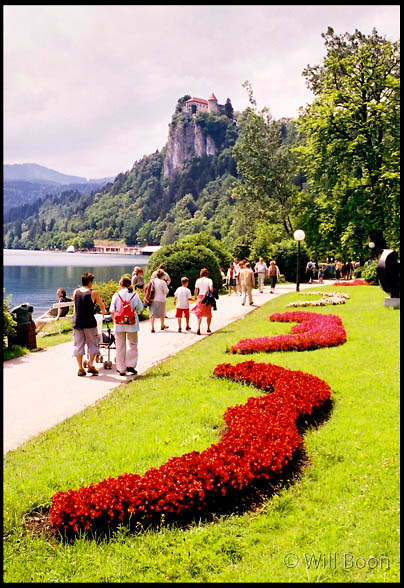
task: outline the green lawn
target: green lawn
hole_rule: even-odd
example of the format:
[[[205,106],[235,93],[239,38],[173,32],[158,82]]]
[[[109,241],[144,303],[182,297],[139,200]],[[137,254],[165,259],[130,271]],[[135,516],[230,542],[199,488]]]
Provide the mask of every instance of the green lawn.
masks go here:
[[[242,338],[289,332],[291,324],[268,322],[271,312],[287,312],[286,303],[301,298],[295,293],[279,297],[244,318],[179,353],[134,382],[116,390],[105,399],[4,456],[4,582],[333,582],[399,582],[399,311],[383,307],[384,293],[379,287],[328,287],[324,289],[348,292],[352,298],[344,305],[303,310],[341,315],[347,334],[347,342],[339,347],[302,352],[282,352],[241,356],[227,354],[225,350]],[[202,450],[219,439],[223,424],[222,416],[227,406],[242,403],[260,391],[248,386],[211,377],[216,364],[228,361],[235,363],[248,359],[268,362],[317,375],[331,385],[334,405],[326,423],[305,433],[305,468],[292,484],[244,512],[231,513],[206,521],[196,521],[184,528],[173,526],[128,533],[123,527],[108,540],[82,537],[70,543],[29,531],[24,523],[49,506],[51,496],[57,491],[75,488],[126,472],[142,473],[172,457],[194,450]]]

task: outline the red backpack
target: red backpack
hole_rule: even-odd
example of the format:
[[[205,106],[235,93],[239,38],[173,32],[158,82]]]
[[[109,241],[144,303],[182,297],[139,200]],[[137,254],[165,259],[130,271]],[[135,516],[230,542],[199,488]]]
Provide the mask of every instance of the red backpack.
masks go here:
[[[114,320],[116,324],[127,325],[132,325],[136,324],[136,313],[131,307],[130,303],[136,294],[135,292],[128,301],[124,301],[118,293],[118,296],[122,303],[121,307],[115,315]]]

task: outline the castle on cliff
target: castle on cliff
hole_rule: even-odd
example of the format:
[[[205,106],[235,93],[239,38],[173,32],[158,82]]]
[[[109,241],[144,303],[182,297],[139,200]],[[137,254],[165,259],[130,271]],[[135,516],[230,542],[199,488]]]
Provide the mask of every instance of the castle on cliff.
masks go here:
[[[217,98],[213,92],[208,100],[201,98],[193,97],[187,100],[184,104],[182,109],[182,113],[190,115],[195,114],[201,111],[214,112],[221,114],[225,113],[225,105],[218,104]]]

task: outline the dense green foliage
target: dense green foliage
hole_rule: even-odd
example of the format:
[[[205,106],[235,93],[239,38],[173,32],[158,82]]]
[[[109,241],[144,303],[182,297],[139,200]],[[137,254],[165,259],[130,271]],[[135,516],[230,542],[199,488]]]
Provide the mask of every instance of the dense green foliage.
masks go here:
[[[293,141],[295,128],[293,122],[287,119],[275,121],[266,107],[257,113],[257,106],[249,83],[245,81],[244,85],[247,89],[251,106],[245,111],[245,116],[241,117],[239,137],[233,151],[240,179],[236,183],[233,193],[237,200],[240,214],[248,215],[247,235],[255,236],[255,223],[262,218],[267,218],[281,227],[284,237],[291,237],[294,229],[290,215],[297,190],[298,174],[296,164],[296,157],[291,149],[289,142]]]
[[[302,166],[308,177],[307,185],[298,200],[301,224],[305,229],[311,248],[317,252],[331,250],[340,255],[357,258],[366,255],[368,241],[376,243],[375,253],[387,246],[398,249],[400,244],[399,230],[400,152],[400,71],[399,42],[392,43],[379,36],[375,29],[369,37],[359,32],[337,36],[330,27],[323,36],[327,53],[322,66],[308,67],[303,73],[316,98],[300,115],[298,125],[305,138],[304,144],[297,149],[303,157]]]
[[[17,324],[10,312],[11,310],[10,306],[9,297],[5,297],[7,298],[3,298],[3,349],[7,347],[8,343],[8,336],[12,336],[15,335],[15,330],[14,328]],[[3,296],[6,290],[3,287]]]
[[[370,283],[377,285],[379,284],[377,273],[377,267],[378,263],[377,260],[374,260],[370,263],[359,267],[354,270],[354,277],[363,279]]]

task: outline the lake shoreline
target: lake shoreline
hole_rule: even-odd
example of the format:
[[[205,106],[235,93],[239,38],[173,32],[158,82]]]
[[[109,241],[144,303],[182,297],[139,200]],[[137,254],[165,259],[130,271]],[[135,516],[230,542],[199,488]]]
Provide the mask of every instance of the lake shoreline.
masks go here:
[[[66,289],[67,297],[71,297],[73,290],[81,284],[81,275],[87,271],[95,274],[95,284],[112,280],[118,282],[121,276],[126,273],[131,274],[135,266],[140,266],[145,270],[151,257],[109,253],[105,254],[97,253],[82,253],[78,255],[64,252],[51,252],[35,250],[10,250],[3,249],[3,299],[10,296],[9,306],[13,308],[27,302],[34,307],[33,319],[37,318],[49,309],[52,304],[57,300],[56,292],[59,287]]]

